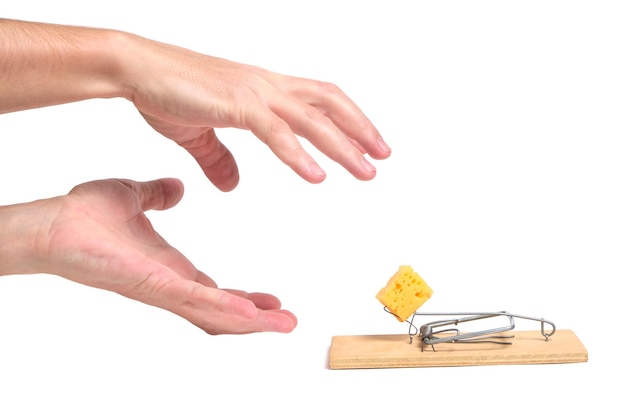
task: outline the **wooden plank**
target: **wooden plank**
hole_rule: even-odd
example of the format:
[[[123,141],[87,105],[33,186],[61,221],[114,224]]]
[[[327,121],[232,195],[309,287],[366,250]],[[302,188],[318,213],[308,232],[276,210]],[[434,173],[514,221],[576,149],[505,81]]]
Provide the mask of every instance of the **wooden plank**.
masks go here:
[[[458,366],[521,364],[545,364],[586,362],[588,358],[587,350],[572,330],[558,330],[547,342],[538,331],[515,331],[502,333],[515,336],[511,345],[500,345],[488,343],[447,343],[437,344],[434,351],[427,345],[422,352],[421,342],[416,336],[410,344],[407,334],[383,335],[333,336],[329,355],[330,369],[359,369]]]

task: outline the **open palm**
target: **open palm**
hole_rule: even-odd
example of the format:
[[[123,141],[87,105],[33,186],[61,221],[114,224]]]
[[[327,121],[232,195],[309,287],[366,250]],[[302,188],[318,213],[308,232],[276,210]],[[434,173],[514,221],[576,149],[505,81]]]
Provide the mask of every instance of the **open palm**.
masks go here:
[[[296,325],[295,315],[280,309],[280,301],[270,294],[218,289],[214,281],[198,269],[184,256],[169,244],[155,231],[144,212],[150,210],[165,210],[177,204],[183,196],[183,184],[177,179],[163,179],[145,182],[116,179],[89,182],[77,186],[66,196],[47,200],[46,217],[50,221],[41,223],[41,232],[47,235],[46,244],[40,245],[39,254],[42,272],[52,273],[91,286],[113,291],[125,296],[175,313],[211,334],[246,333],[261,331],[290,332]]]

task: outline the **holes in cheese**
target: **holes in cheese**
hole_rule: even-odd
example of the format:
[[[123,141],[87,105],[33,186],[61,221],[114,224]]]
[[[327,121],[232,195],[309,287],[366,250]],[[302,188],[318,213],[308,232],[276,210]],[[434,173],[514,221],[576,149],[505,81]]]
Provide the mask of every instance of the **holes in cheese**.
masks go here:
[[[411,266],[405,265],[399,267],[398,271],[390,278],[386,286],[377,293],[376,298],[392,313],[396,316],[399,321],[405,321],[410,316],[432,296],[433,291],[425,281],[415,272]]]

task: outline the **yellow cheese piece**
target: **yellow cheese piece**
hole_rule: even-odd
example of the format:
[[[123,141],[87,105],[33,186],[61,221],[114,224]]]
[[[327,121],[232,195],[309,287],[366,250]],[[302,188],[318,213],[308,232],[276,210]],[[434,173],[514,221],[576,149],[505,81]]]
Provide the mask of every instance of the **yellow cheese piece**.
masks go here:
[[[389,280],[386,286],[379,291],[376,297],[388,310],[396,316],[399,321],[405,321],[410,316],[432,296],[433,291],[425,281],[415,272],[411,266],[403,265],[399,269]]]

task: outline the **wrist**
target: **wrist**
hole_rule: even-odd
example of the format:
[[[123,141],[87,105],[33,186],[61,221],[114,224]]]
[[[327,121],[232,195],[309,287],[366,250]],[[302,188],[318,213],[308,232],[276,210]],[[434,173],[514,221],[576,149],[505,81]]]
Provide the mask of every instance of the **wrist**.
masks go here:
[[[102,78],[111,89],[111,97],[120,97],[132,101],[142,77],[141,71],[142,65],[140,56],[142,52],[141,47],[136,45],[143,40],[139,36],[125,32],[113,30],[103,30],[100,36],[102,36],[102,44],[106,46],[107,52],[99,58],[108,61],[101,74]]]

